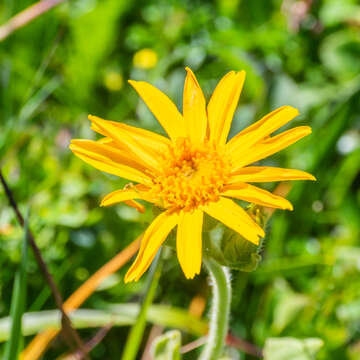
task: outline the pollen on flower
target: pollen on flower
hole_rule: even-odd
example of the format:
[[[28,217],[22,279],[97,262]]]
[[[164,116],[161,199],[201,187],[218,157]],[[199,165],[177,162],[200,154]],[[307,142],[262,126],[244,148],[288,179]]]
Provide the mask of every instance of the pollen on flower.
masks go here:
[[[221,192],[229,177],[230,171],[230,162],[225,154],[208,143],[204,143],[196,146],[190,143],[189,139],[180,138],[170,146],[167,154],[164,154],[162,162],[162,173],[154,178],[151,192],[153,197],[156,198],[159,205],[167,209],[191,211],[201,205],[205,205],[211,201],[217,201]]]

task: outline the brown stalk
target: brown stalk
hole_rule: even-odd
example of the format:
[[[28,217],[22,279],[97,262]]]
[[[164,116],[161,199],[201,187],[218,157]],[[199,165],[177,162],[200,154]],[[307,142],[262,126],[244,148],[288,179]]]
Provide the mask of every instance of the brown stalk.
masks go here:
[[[69,318],[66,314],[63,308],[63,302],[61,294],[55,283],[41,254],[40,250],[36,244],[35,239],[30,229],[29,230],[29,243],[33,251],[35,259],[39,266],[45,279],[49,286],[52,294],[55,300],[56,305],[60,311],[62,316],[62,326],[64,337],[70,348],[75,349],[79,348],[82,353],[84,354],[86,359],[90,359],[89,358],[86,353],[86,350],[83,344],[79,335],[76,331],[71,325],[71,322]],[[14,197],[0,169],[0,180],[4,189],[6,195],[9,201],[10,205],[14,211],[19,222],[22,227],[24,227],[24,219],[18,207]]]
[[[112,324],[108,324],[97,331],[95,335],[87,342],[86,342],[85,346],[87,353],[90,353],[104,338],[110,330],[112,328]],[[75,352],[68,355],[64,357],[61,357],[62,360],[82,360],[83,358],[83,353],[78,350],[78,351]]]
[[[22,27],[42,14],[46,12],[57,5],[65,1],[66,0],[42,0],[30,6],[24,10],[20,12],[13,17],[7,22],[0,27],[0,41],[1,41],[8,37],[12,33],[16,30]]]
[[[141,358],[141,360],[153,360],[151,353],[151,347],[153,342],[157,337],[161,335],[163,331],[163,327],[158,325],[153,325],[150,331],[150,333],[147,340],[143,354]]]
[[[228,333],[226,340],[226,344],[231,347],[233,347],[246,353],[255,357],[261,358],[263,357],[262,350],[262,349],[253,344],[242,339],[238,337],[233,336],[232,334]]]
[[[180,352],[182,354],[192,351],[199,347],[204,345],[207,341],[207,336],[204,336],[197,339],[196,340],[186,344],[181,347]]]
[[[228,333],[226,340],[226,345],[237,349],[247,354],[251,355],[255,357],[263,358],[262,349],[253,344],[242,339],[238,337],[233,336],[232,334]],[[199,347],[204,345],[207,341],[207,336],[203,336],[181,347],[180,352],[184,354],[194,350]]]

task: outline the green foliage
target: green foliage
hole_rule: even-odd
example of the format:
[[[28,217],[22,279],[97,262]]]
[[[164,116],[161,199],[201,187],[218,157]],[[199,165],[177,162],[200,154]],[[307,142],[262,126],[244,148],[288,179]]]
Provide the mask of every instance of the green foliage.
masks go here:
[[[319,350],[323,346],[323,342],[321,339],[313,338],[305,339],[301,340],[293,338],[286,337],[284,338],[270,338],[266,340],[264,351],[264,360],[285,360],[289,359],[298,360],[310,360],[314,359]]]
[[[185,65],[192,67],[208,99],[219,78],[230,70],[246,69],[247,78],[231,130],[231,136],[276,107],[287,104],[298,107],[301,115],[288,126],[311,125],[313,134],[295,145],[263,161],[261,165],[297,168],[314,173],[318,182],[294,182],[289,197],[294,206],[294,212],[277,211],[267,225],[267,235],[260,254],[263,260],[252,273],[232,271],[233,293],[231,327],[232,334],[262,347],[268,338],[319,338],[325,343],[316,356],[320,360],[358,360],[360,279],[359,275],[360,201],[359,181],[360,153],[359,2],[355,0],[298,1],[294,0],[218,0],[214,1],[152,0],[129,1],[107,0],[73,0],[66,1],[15,32],[0,44],[0,163],[22,211],[31,203],[32,212],[31,227],[46,261],[65,299],[102,265],[138,236],[154,216],[150,208],[142,215],[122,204],[107,209],[98,207],[101,198],[109,192],[124,186],[126,182],[95,170],[71,154],[67,146],[71,138],[96,138],[86,118],[88,113],[159,132],[163,131],[150,112],[127,83],[127,79],[149,81],[167,93],[181,109]],[[185,316],[193,296],[209,292],[205,272],[191,281],[185,279],[173,251],[164,252],[165,262],[154,301],[162,309],[150,307],[148,316],[168,328],[179,328],[179,323],[186,324],[181,330],[184,345],[204,333],[204,326]],[[23,234],[0,188],[0,317],[9,316],[13,296],[10,291],[16,271],[21,268],[21,246]],[[108,305],[138,301],[146,280],[124,286],[126,266],[83,304],[85,308],[100,312]],[[54,309],[55,305],[33,258],[29,256],[27,270],[27,311],[36,311],[39,321],[45,309]],[[120,359],[130,328],[116,325],[91,354],[92,359]],[[144,47],[155,51],[158,59],[156,66],[148,69],[135,67],[133,56]],[[5,21],[35,1],[19,0],[0,2],[1,22]],[[231,238],[225,245],[227,255],[233,263],[238,263],[245,250]],[[63,342],[56,341],[43,358],[54,359],[68,350]],[[199,353],[195,350],[183,355],[184,360],[196,359]],[[91,337],[95,330],[83,329],[79,332],[84,339]],[[276,184],[259,184],[271,191]],[[242,353],[242,360],[253,358]]]
[[[161,255],[162,251],[160,250],[150,268],[149,274],[143,298],[138,316],[134,325],[131,329],[128,336],[122,357],[122,360],[132,360],[136,358],[144,334],[145,326],[146,328],[147,313],[154,299],[157,287],[160,279],[162,266],[161,265]]]
[[[15,277],[11,301],[10,317],[12,321],[11,324],[10,336],[6,344],[4,354],[4,360],[13,360],[17,359],[21,349],[22,339],[22,317],[25,309],[27,273],[28,245],[28,234],[29,236],[28,220],[27,219],[25,226],[21,255],[21,262],[19,270],[16,272]]]
[[[174,330],[168,332],[161,336],[157,337],[155,341],[152,344],[151,352],[154,360],[180,360],[181,358],[180,354],[181,338],[181,334],[178,330]]]
[[[70,316],[73,326],[78,329],[82,329],[105,326],[110,323],[115,327],[124,327],[136,323],[137,318],[140,308],[139,304],[130,303],[125,304],[103,304],[103,309],[81,309],[71,312]],[[188,313],[186,310],[172,306],[155,304],[149,307],[146,318],[148,322],[159,326],[175,328],[196,336],[203,336],[207,331],[207,322]],[[45,330],[50,327],[55,329],[59,329],[61,325],[61,320],[59,310],[44,310],[39,312],[28,312],[23,314],[22,329],[23,336],[29,336]],[[0,318],[0,343],[9,340],[11,331],[11,317]]]

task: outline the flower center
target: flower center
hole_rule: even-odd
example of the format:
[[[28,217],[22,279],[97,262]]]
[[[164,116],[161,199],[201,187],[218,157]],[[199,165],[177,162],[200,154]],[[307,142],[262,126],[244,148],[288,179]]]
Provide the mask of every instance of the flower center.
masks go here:
[[[230,169],[230,163],[224,153],[207,143],[196,146],[192,145],[188,139],[181,138],[169,147],[169,152],[164,155],[162,165],[163,173],[157,176],[153,181],[152,194],[154,198],[159,199],[159,206],[166,208],[171,208],[178,211],[182,209],[187,211],[191,211],[201,205],[205,205],[211,201],[217,201],[222,190],[229,177]]]

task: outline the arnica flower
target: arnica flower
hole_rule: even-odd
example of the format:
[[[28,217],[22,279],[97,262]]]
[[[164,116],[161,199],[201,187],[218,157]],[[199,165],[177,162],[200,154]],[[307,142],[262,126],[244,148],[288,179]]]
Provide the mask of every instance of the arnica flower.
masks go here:
[[[147,269],[170,232],[177,226],[176,240],[177,256],[185,276],[191,278],[200,273],[202,258],[202,232],[204,212],[222,223],[256,245],[265,234],[263,230],[232,198],[268,207],[292,210],[292,204],[287,200],[248,183],[268,182],[288,180],[316,180],[312,175],[299,170],[262,166],[248,166],[285,148],[312,132],[309,126],[299,126],[271,137],[274,132],[298,115],[298,110],[290,106],[284,106],[272,112],[227,141],[232,120],[245,79],[245,71],[232,71],[223,77],[213,93],[208,104],[193,72],[186,67],[187,74],[184,87],[182,115],[168,97],[154,86],[142,81],[129,81],[147,105],[167,133],[167,137],[149,131],[89,115],[92,129],[103,136],[99,141],[73,140],[69,147],[78,157],[100,170],[130,180],[130,184],[105,196],[100,205],[107,206],[122,202],[144,212],[143,206],[135,201],[140,199],[150,202],[164,210],[153,221],[144,233],[138,255],[125,277],[126,282],[138,280]]]

